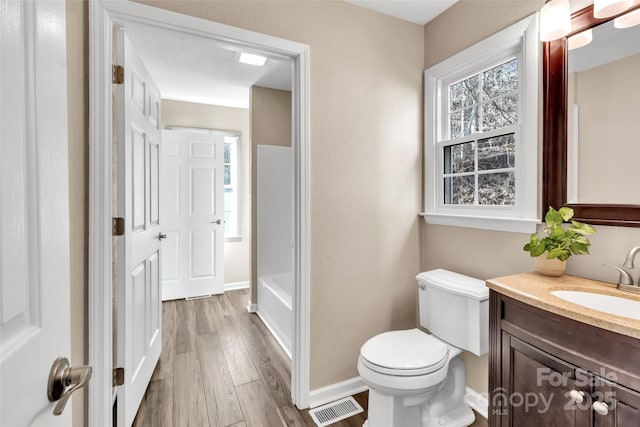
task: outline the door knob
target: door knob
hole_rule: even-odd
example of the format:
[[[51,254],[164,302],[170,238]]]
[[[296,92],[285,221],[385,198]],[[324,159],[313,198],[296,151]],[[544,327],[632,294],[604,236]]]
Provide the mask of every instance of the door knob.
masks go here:
[[[167,238],[167,234],[159,233],[158,238],[160,241]]]
[[[212,224],[216,224],[221,225],[223,222],[223,220],[219,219],[218,220],[212,221],[211,222]]]
[[[583,402],[585,397],[585,393],[583,391],[571,390],[569,393],[570,396],[573,401],[577,403],[581,403]]]
[[[63,357],[59,357],[54,362],[51,369],[48,381],[48,398],[50,402],[58,401],[53,412],[55,416],[62,414],[69,398],[76,390],[85,386],[92,376],[92,367],[87,365],[76,367],[71,367],[67,358]]]
[[[600,415],[604,415],[603,416],[608,414],[608,406],[605,402],[597,401],[592,404],[592,408],[594,411]]]

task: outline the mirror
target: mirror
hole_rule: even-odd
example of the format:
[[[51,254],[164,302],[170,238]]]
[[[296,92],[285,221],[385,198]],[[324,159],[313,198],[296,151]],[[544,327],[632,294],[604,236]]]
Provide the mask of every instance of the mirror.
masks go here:
[[[567,201],[573,203],[640,204],[640,25],[624,29],[615,28],[612,20],[591,28],[592,42],[581,48],[568,49],[567,99],[567,148],[568,152],[567,173]]]
[[[572,206],[577,220],[597,224],[640,227],[640,42],[640,26],[623,29],[613,28],[613,18],[603,19],[593,18],[593,5],[573,14],[571,36],[592,28],[593,42],[583,47],[568,51],[566,38],[544,44],[544,75],[543,197],[544,207]]]

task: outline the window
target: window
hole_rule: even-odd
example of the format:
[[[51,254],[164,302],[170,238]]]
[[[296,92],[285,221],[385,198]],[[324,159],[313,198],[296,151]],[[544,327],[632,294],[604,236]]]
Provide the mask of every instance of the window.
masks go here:
[[[504,231],[533,232],[538,221],[537,187],[538,119],[537,109],[539,68],[538,64],[537,15],[533,15],[425,71],[425,220],[430,223],[480,228]]]
[[[224,136],[224,209],[225,231],[225,240],[241,240],[241,199],[239,180],[240,174],[240,149],[238,136]]]

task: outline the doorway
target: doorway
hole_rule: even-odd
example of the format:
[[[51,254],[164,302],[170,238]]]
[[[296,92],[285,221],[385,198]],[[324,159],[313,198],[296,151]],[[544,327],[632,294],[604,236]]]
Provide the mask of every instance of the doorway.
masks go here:
[[[112,128],[111,71],[111,33],[114,25],[125,26],[127,22],[150,23],[158,27],[199,36],[264,53],[270,57],[290,58],[294,64],[293,107],[294,195],[294,244],[295,248],[294,277],[294,329],[292,349],[292,400],[300,408],[308,407],[309,381],[309,250],[308,153],[309,139],[308,86],[309,46],[133,3],[97,1],[90,3],[90,202],[89,321],[90,325],[89,358],[96,372],[89,394],[89,422],[94,425],[111,425],[111,388],[112,372],[111,341],[112,332],[111,299],[111,175]]]

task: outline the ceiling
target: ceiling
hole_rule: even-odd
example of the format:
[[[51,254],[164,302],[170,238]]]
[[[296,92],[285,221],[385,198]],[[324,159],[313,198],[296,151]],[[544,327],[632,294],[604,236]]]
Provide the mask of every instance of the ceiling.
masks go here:
[[[239,47],[225,44],[202,37],[182,33],[142,24],[127,24],[125,30],[159,89],[163,99],[167,99],[240,108],[249,108],[249,89],[252,85],[284,90],[291,90],[292,74],[292,61],[283,59],[269,58],[263,67],[239,63],[237,59],[241,51]]]
[[[417,24],[424,25],[457,2],[459,0],[346,0],[350,3],[402,19]]]
[[[249,89],[252,85],[284,90],[291,90],[292,80],[292,61],[271,56],[263,67],[239,63],[237,59],[240,53],[239,47],[215,41],[202,37],[172,31],[138,23],[127,23],[126,31],[161,93],[162,98],[190,102],[241,108],[249,108]],[[458,0],[346,0],[351,3],[405,20],[423,25],[454,4]]]

